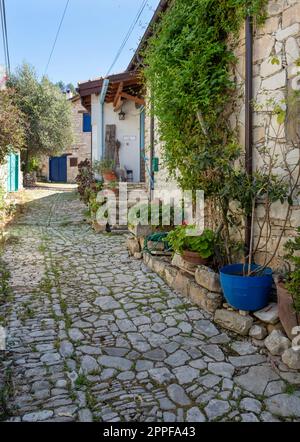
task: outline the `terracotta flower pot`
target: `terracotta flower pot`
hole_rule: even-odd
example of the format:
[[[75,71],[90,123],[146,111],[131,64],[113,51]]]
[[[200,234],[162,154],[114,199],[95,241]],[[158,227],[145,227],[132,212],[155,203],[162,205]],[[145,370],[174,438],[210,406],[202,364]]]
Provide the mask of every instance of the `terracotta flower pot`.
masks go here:
[[[105,182],[110,182],[117,181],[117,177],[114,171],[103,171],[102,174],[103,178]]]
[[[201,256],[198,252],[194,252],[186,250],[185,250],[182,255],[182,258],[189,263],[197,265],[208,265],[209,260],[201,257]]]
[[[281,283],[276,283],[277,291],[278,302],[279,316],[281,323],[286,333],[290,339],[293,339],[292,330],[296,326],[300,325],[300,313],[297,314],[294,309],[293,299],[291,295],[286,288],[284,284],[280,282]]]

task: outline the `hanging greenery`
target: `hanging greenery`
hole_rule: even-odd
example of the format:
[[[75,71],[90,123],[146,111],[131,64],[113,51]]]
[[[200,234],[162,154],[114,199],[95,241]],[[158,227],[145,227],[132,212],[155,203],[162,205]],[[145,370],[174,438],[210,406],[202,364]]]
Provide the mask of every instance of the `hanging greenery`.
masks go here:
[[[207,197],[219,194],[232,163],[238,158],[240,153],[235,134],[227,123],[232,109],[231,105],[234,101],[235,87],[231,74],[233,65],[236,61],[233,50],[244,19],[249,13],[259,21],[264,20],[264,7],[267,0],[177,0],[173,0],[154,31],[154,35],[150,40],[144,55],[144,75],[154,100],[154,112],[159,122],[159,136],[164,145],[164,161],[171,175],[175,176],[183,189],[203,189]]]

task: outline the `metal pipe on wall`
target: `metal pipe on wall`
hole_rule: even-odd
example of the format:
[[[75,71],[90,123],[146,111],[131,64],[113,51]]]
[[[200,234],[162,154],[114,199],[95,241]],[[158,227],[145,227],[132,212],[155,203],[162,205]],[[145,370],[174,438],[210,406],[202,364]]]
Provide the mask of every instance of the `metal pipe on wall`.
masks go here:
[[[246,43],[246,62],[245,85],[245,165],[247,173],[251,180],[253,173],[253,24],[251,16],[247,16],[245,25]],[[252,216],[250,215],[246,218],[245,241],[246,254],[249,254],[251,243],[251,232]]]

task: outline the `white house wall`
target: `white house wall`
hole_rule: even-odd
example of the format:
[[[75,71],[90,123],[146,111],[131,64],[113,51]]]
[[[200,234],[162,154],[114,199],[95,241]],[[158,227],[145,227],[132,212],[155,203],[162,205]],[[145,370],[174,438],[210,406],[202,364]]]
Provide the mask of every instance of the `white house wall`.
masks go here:
[[[140,111],[136,107],[134,102],[130,101],[124,101],[123,110],[126,114],[125,119],[120,121],[118,112],[114,112],[112,103],[104,103],[104,132],[106,125],[116,125],[116,138],[120,141],[121,145],[119,153],[120,157],[120,166],[133,171],[133,178],[134,182],[140,182]],[[92,138],[93,142],[93,160],[99,160],[101,157],[101,148],[102,144],[100,122],[100,103],[99,96],[92,94],[92,126],[93,134]]]

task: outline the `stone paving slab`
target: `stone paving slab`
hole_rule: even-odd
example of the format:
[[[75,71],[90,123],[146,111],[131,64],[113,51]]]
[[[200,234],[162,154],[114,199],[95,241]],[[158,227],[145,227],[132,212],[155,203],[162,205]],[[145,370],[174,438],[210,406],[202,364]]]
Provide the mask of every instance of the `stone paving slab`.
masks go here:
[[[224,331],[212,323],[212,317],[173,291],[141,262],[128,257],[124,235],[96,234],[83,220],[84,208],[75,194],[51,188],[31,190],[26,213],[9,229],[12,240],[7,242],[3,258],[10,272],[10,284],[13,294],[12,298],[0,311],[6,315],[8,334],[8,349],[0,370],[9,363],[14,387],[13,395],[7,405],[13,421],[96,421],[115,422],[119,421],[162,422],[246,421],[300,421],[300,375],[296,372],[287,371],[278,358],[268,356],[267,352],[245,339]]]

